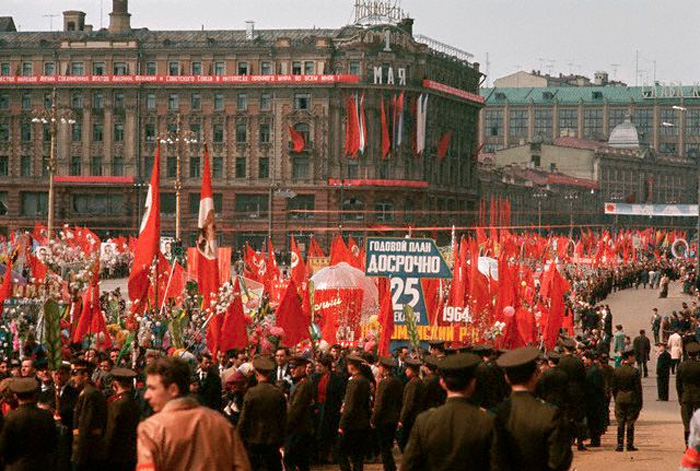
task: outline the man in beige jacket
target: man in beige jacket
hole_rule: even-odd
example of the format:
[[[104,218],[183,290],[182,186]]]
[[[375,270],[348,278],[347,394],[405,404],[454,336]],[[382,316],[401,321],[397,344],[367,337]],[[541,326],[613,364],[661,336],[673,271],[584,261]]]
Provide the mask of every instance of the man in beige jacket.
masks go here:
[[[250,471],[251,467],[246,452],[237,432],[223,416],[212,410],[202,406],[193,398],[185,396],[189,392],[190,368],[184,361],[170,357],[160,359],[146,369],[147,380],[145,397],[156,414],[139,425],[137,448],[138,457],[137,471]]]

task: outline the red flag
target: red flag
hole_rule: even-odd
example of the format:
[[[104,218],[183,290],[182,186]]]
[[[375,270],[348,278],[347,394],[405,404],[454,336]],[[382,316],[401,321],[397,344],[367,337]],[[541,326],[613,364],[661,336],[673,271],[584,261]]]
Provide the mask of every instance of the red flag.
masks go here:
[[[175,260],[171,273],[169,284],[166,289],[165,298],[168,300],[173,300],[179,305],[183,299],[183,295],[186,285],[186,272],[182,266]]]
[[[329,265],[332,266],[342,262],[345,262],[352,265],[353,257],[350,251],[342,238],[343,237],[338,234],[337,233],[333,240],[330,251],[330,261]]]
[[[291,242],[291,278],[297,285],[301,285],[305,281],[306,277],[306,269],[303,257],[294,237],[292,235]]]
[[[292,279],[289,284],[282,300],[277,310],[276,321],[276,325],[284,330],[284,344],[290,347],[295,345],[302,341],[310,338],[309,334],[310,318],[304,315],[302,305],[302,301],[297,291],[297,286]]]
[[[2,312],[5,300],[11,296],[11,280],[12,268],[13,264],[10,256],[6,265],[5,276],[2,284],[0,287],[0,316]]]
[[[295,129],[291,126],[289,126],[290,135],[292,142],[292,151],[295,153],[299,153],[303,151],[306,146],[306,142],[303,134]]]
[[[248,343],[245,318],[243,308],[241,297],[237,294],[229,306],[225,315],[221,329],[220,338],[220,347],[222,351],[226,351],[234,349],[242,349],[246,347]],[[239,283],[236,279],[236,285]]]
[[[212,188],[210,162],[208,149],[205,144],[204,151],[204,162],[203,166],[198,223],[197,254],[198,262],[197,279],[200,292],[202,296],[202,310],[207,310],[211,305],[213,299],[217,296],[219,284],[215,219],[215,212]],[[219,315],[212,315],[207,332],[207,346],[215,359],[219,349],[219,336],[221,328],[221,320]]]
[[[390,341],[394,331],[394,317],[392,297],[389,280],[384,278],[379,282],[380,310],[378,320],[381,327],[380,337],[378,345],[378,356],[386,356],[390,355]]]
[[[543,337],[547,350],[553,349],[556,345],[563,322],[565,313],[564,290],[564,286],[563,281],[558,271],[554,268],[551,284],[551,303],[549,312],[546,318],[546,323],[543,329]]]
[[[444,158],[446,156],[450,146],[453,133],[453,131],[449,130],[443,134],[439,142],[437,149],[437,158],[440,159]]]
[[[86,335],[97,335],[96,342],[97,349],[111,348],[111,339],[106,327],[104,316],[101,311],[99,285],[99,278],[94,276],[88,289],[83,296],[83,306],[77,326],[73,334],[72,339],[72,343],[81,343],[83,339]]]
[[[128,282],[128,288],[129,296],[132,301],[132,314],[143,311],[146,305],[145,299],[147,295],[150,284],[148,277],[151,266],[156,257],[160,252],[160,208],[159,175],[160,145],[157,145],[151,176],[151,180],[146,200],[146,206],[139,234],[134,250],[134,258]]]
[[[349,95],[347,103],[347,113],[345,144],[345,154],[350,157],[357,158],[360,147],[360,126],[356,102],[353,95]]]
[[[381,130],[381,158],[388,158],[391,147],[391,140],[389,134],[388,124],[384,102],[384,98],[382,96],[380,99],[380,108]]]

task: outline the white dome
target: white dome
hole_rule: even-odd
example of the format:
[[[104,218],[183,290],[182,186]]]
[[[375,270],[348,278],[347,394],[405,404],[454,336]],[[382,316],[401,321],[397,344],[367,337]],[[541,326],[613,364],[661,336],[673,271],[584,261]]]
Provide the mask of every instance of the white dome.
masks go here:
[[[630,120],[628,117],[623,122],[618,125],[612,130],[608,143],[610,147],[617,148],[639,148],[639,138],[637,130],[634,124]]]

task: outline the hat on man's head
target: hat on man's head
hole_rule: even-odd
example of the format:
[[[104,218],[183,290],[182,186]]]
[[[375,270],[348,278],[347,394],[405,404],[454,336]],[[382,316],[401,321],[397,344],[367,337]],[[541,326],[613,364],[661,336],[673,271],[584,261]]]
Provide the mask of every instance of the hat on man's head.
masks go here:
[[[432,368],[437,368],[439,365],[440,359],[432,355],[428,355],[423,360],[426,365]]]
[[[685,348],[687,353],[690,354],[697,354],[700,350],[700,343],[696,342],[691,342],[687,344]]]
[[[435,340],[430,340],[427,342],[430,347],[442,349],[445,345],[445,341],[440,339],[433,339]]]
[[[540,350],[535,347],[522,347],[503,354],[496,362],[498,365],[507,370],[510,368],[516,368],[533,363],[540,357]]]
[[[126,368],[120,368],[113,368],[110,372],[113,378],[118,379],[127,380],[135,378],[137,375],[137,373],[130,369]]]
[[[469,353],[461,353],[459,354],[449,356],[439,361],[438,366],[439,371],[447,374],[465,372],[475,369],[481,361],[479,356]]]
[[[418,359],[411,358],[407,358],[405,361],[406,366],[408,367],[419,368],[422,364],[422,362]]]
[[[387,368],[393,368],[397,366],[397,363],[395,359],[391,357],[384,357],[384,356],[379,358],[379,364],[384,367]]]
[[[263,356],[253,359],[253,366],[255,370],[263,374],[268,373],[274,370],[276,365],[270,358]]]
[[[9,385],[9,390],[14,393],[20,395],[29,394],[33,393],[37,391],[39,387],[39,383],[33,378],[18,378]]]
[[[290,367],[294,367],[298,366],[305,365],[311,361],[306,357],[302,355],[295,355],[290,359],[289,363]]]

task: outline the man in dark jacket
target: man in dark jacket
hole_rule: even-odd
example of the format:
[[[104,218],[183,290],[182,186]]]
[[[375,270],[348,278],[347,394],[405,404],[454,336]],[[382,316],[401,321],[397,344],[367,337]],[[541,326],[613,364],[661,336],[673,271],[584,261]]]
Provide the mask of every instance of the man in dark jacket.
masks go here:
[[[328,461],[331,449],[337,440],[337,434],[340,417],[340,411],[344,394],[345,383],[343,377],[332,371],[333,359],[330,355],[322,355],[317,364],[317,372],[313,374],[311,380],[314,386],[314,395],[316,403],[316,413],[315,424],[318,461],[323,464]],[[343,366],[346,363],[343,358]]]
[[[430,355],[424,358],[424,366],[427,373],[423,380],[424,384],[424,401],[423,410],[427,410],[431,408],[438,407],[444,404],[446,399],[446,391],[440,386],[440,378],[438,372],[438,366],[439,358],[434,356]]]
[[[103,471],[106,458],[103,439],[107,421],[107,406],[105,396],[90,383],[90,373],[91,364],[84,360],[78,360],[73,363],[71,374],[74,387],[80,392],[78,398],[74,414],[73,437],[73,451],[71,460],[76,471]]]
[[[644,328],[642,329],[639,336],[636,337],[633,341],[633,346],[637,367],[642,371],[645,378],[648,377],[647,363],[650,358],[651,345],[648,337],[646,337]]]
[[[287,407],[284,395],[278,388],[270,384],[270,374],[275,368],[274,362],[265,356],[253,360],[256,378],[259,383],[246,392],[238,425],[238,430],[247,448],[252,470],[281,471],[282,465],[279,449],[284,442]]]
[[[55,469],[55,453],[57,446],[57,431],[51,413],[38,408],[35,401],[39,384],[34,378],[24,378],[16,380],[10,384],[9,388],[16,396],[19,404],[19,408],[10,412],[5,419],[0,438],[0,455],[7,471],[24,470],[43,470],[47,471]]]
[[[669,393],[669,389],[670,369],[673,361],[670,354],[667,350],[664,342],[657,343],[658,355],[656,367],[657,383],[657,389],[658,401],[668,401]]]
[[[700,407],[700,361],[698,361],[698,354],[700,351],[700,344],[696,342],[692,342],[686,345],[685,349],[689,359],[683,362],[678,366],[676,374],[676,387],[679,401],[681,405],[681,416],[684,427],[684,443],[687,443],[690,429],[689,426],[693,413]]]
[[[583,360],[586,367],[585,395],[586,399],[586,418],[587,420],[591,447],[601,447],[600,438],[605,431],[606,425],[605,417],[608,412],[606,408],[607,403],[605,395],[604,380],[601,371],[595,362],[596,357],[595,353],[587,352],[583,354]]]
[[[617,445],[616,451],[621,452],[624,450],[625,438],[625,430],[627,434],[627,451],[638,451],[634,444],[634,427],[643,405],[643,400],[641,382],[641,374],[633,365],[635,361],[634,353],[634,349],[627,349],[623,354],[623,358],[622,365],[614,370],[613,377],[612,391],[615,402],[615,416],[618,424]]]
[[[304,356],[293,356],[289,363],[293,384],[291,388],[288,407],[286,428],[287,434],[285,446],[285,468],[289,471],[308,471],[310,467],[310,455],[312,443],[313,427],[314,389],[306,374],[306,366],[309,362]]]
[[[404,385],[402,381],[393,376],[392,372],[396,365],[395,359],[389,357],[381,357],[379,361],[379,377],[372,415],[370,420],[372,428],[376,429],[384,471],[395,471],[396,467],[392,452],[395,435],[401,409],[401,403]]]
[[[124,368],[115,368],[111,370],[112,384],[115,394],[109,398],[107,406],[108,410],[107,425],[105,436],[105,446],[109,471],[130,471],[136,468],[137,454],[136,448],[137,436],[137,429],[140,421],[141,409],[134,396],[133,387],[133,381],[137,375],[134,371]]]
[[[399,438],[399,447],[403,451],[409,438],[411,429],[417,416],[423,410],[424,398],[423,400],[424,386],[419,374],[421,362],[413,359],[405,359],[406,368],[405,372],[408,379],[403,392],[403,402],[399,422],[399,428],[401,431]]]
[[[585,427],[584,423],[585,415],[585,395],[584,391],[585,385],[586,371],[581,359],[574,355],[574,351],[576,344],[573,339],[567,339],[561,342],[564,348],[564,352],[559,362],[558,367],[567,374],[569,394],[569,402],[566,406],[566,418],[569,420],[572,434],[576,439],[577,445],[579,450],[585,450],[586,446],[583,443],[585,432]]]
[[[200,403],[205,406],[218,411],[222,410],[222,384],[221,379],[217,370],[213,365],[211,355],[207,354],[200,355],[199,367],[196,374],[199,383],[198,398]]]
[[[366,446],[366,439],[370,429],[370,409],[371,395],[369,382],[360,372],[360,365],[363,361],[361,357],[349,354],[346,359],[348,372],[351,377],[347,383],[344,401],[342,406],[338,432],[339,436],[339,464],[341,471],[362,471]]]

